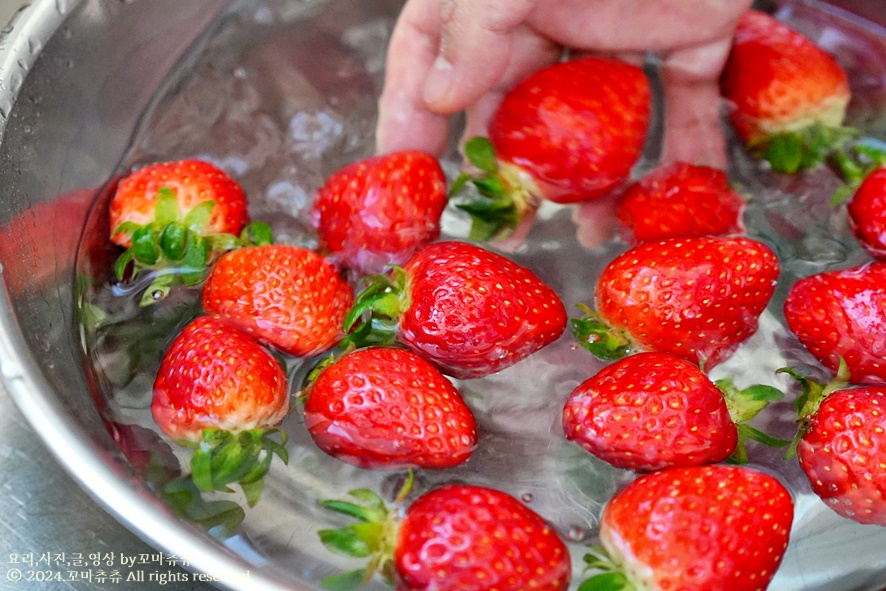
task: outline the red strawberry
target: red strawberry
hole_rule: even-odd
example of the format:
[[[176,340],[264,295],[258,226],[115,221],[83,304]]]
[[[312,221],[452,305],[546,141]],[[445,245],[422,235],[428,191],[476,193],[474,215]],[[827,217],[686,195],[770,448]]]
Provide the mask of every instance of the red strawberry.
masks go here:
[[[645,243],[630,249],[610,262],[599,277],[596,290],[596,313],[589,311],[586,317],[572,320],[573,333],[582,345],[602,359],[616,359],[632,351],[654,351],[670,353],[702,365],[706,371],[729,357],[737,347],[757,330],[758,319],[773,295],[780,269],[776,255],[763,243],[744,237],[695,237]]]
[[[610,58],[586,57],[549,66],[531,75],[506,94],[490,124],[488,141],[477,137],[466,145],[466,157],[483,173],[473,181],[486,198],[460,206],[474,217],[473,239],[487,240],[511,229],[542,199],[563,203],[586,201],[606,194],[625,181],[642,152],[649,125],[651,110],[650,84],[642,69]],[[462,177],[452,188],[455,193],[469,177]]]
[[[850,132],[841,127],[851,95],[846,73],[833,57],[815,45],[811,40],[769,15],[750,9],[738,21],[732,49],[721,78],[721,92],[731,106],[730,116],[737,132],[746,145],[764,156],[778,172],[791,173],[820,164],[831,151],[849,137]]]
[[[250,336],[225,320],[203,315],[188,324],[175,339],[164,356],[154,384],[151,409],[155,422],[169,437],[195,448],[191,466],[193,482],[203,491],[228,490],[227,485],[239,481],[251,504],[258,500],[261,489],[261,478],[267,470],[272,454],[277,454],[286,462],[286,451],[272,436],[276,434],[286,437],[275,427],[285,418],[290,409],[287,378],[279,362]]]
[[[133,276],[146,269],[182,268],[182,273],[162,273],[155,279],[142,302],[148,304],[163,297],[172,285],[179,283],[193,285],[202,280],[202,271],[214,254],[240,246],[242,242],[239,237],[248,222],[246,197],[241,187],[223,171],[210,163],[197,160],[186,160],[149,165],[134,172],[119,182],[110,205],[111,240],[127,249],[116,263],[117,279],[122,279],[131,265]],[[269,231],[263,226],[261,232]]]
[[[346,323],[347,328],[362,319],[351,338],[360,343],[368,337],[364,333],[388,324],[390,342],[395,338],[407,347],[437,365],[444,373],[459,378],[477,378],[503,370],[559,338],[565,328],[566,312],[556,293],[528,269],[502,256],[469,243],[457,242],[436,242],[419,249],[402,268],[396,268],[390,276],[377,277],[357,298],[357,302]],[[385,338],[382,334],[370,333],[368,338]],[[370,312],[371,318],[364,317],[364,312]]]
[[[476,421],[457,389],[434,366],[410,351],[382,346],[352,351],[323,369],[305,392],[304,423],[318,447],[332,456],[365,468],[391,468],[413,467],[439,469],[457,466],[467,460],[477,443]]]
[[[590,566],[606,571],[591,578],[581,586],[582,591],[629,589],[697,591],[727,590],[732,591],[762,591],[766,588],[778,569],[788,545],[794,510],[791,494],[775,477],[743,467],[714,465],[671,469],[642,476],[617,493],[604,508],[600,524],[600,538],[603,548],[585,558]]]
[[[791,288],[784,304],[784,315],[789,328],[820,363],[833,372],[837,371],[841,358],[845,360],[853,382],[886,384],[886,262],[876,262],[848,269],[824,272],[800,279]]]
[[[343,336],[343,321],[353,302],[353,290],[328,260],[313,251],[290,245],[264,245],[239,249],[226,253],[216,262],[203,287],[202,304],[205,312],[229,318],[262,341],[286,353],[297,356],[309,356],[332,348]]]
[[[331,253],[332,258],[342,265],[363,272],[381,272],[387,264],[402,264],[418,247],[437,238],[440,232],[439,221],[447,202],[446,181],[443,171],[435,158],[423,152],[409,151],[370,158],[347,165],[330,176],[318,193],[311,214],[311,219],[318,232],[322,246]]]
[[[848,203],[847,210],[850,229],[862,247],[873,257],[879,259],[886,259],[886,168],[880,168],[867,175],[862,181]]]
[[[782,393],[773,387],[758,385],[739,392],[728,377],[713,383],[695,364],[669,354],[652,352],[632,355],[607,366],[573,390],[564,408],[563,421],[566,436],[597,457],[619,468],[643,471],[719,462],[732,455],[736,461],[746,461],[743,440],[748,437],[770,444],[788,444],[768,437],[745,423],[751,419],[770,402],[782,398]]]
[[[360,523],[337,530],[323,530],[319,533],[324,544],[333,551],[353,556],[371,556],[368,568],[332,576],[322,581],[327,588],[353,589],[368,581],[375,572],[379,572],[401,591],[527,591],[566,591],[571,575],[571,563],[567,547],[559,536],[540,516],[506,493],[479,486],[451,484],[438,488],[421,496],[403,511],[391,511],[373,491],[362,489],[350,493],[365,504],[356,504],[345,501],[327,501],[324,506],[358,519]],[[406,495],[402,490],[397,500],[401,501]]]
[[[790,458],[796,453],[814,492],[841,516],[866,524],[886,525],[886,474],[884,470],[886,443],[886,386],[849,387],[846,363],[840,365],[835,379],[828,384],[820,384],[788,368],[780,370],[795,377],[803,386],[803,392],[796,400],[800,425],[794,444],[786,457]]]
[[[745,203],[743,198],[730,187],[725,173],[717,169],[680,162],[658,167],[630,186],[617,204],[617,216],[623,228],[626,241],[633,244],[671,238],[711,235],[741,234],[744,230],[741,218]]]

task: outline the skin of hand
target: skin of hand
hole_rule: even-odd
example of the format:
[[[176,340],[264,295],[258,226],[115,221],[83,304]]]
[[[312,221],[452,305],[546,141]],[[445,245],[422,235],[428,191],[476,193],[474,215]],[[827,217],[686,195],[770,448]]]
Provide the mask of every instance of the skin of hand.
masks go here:
[[[638,64],[644,52],[655,52],[660,56],[665,125],[662,153],[663,162],[679,160],[719,167],[725,166],[725,150],[720,123],[720,96],[717,82],[729,51],[735,24],[740,14],[750,6],[752,0],[406,0],[389,42],[385,83],[379,103],[377,146],[379,153],[415,148],[439,155],[445,148],[452,114],[466,111],[465,138],[486,134],[486,127],[504,94],[527,75],[560,59],[566,47],[574,54],[585,52],[613,55]]]

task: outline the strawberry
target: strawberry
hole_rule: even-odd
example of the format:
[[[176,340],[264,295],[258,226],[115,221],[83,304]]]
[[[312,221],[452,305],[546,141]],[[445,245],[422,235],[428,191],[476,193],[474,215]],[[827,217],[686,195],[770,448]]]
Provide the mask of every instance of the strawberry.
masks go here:
[[[326,501],[324,506],[357,519],[359,523],[336,530],[321,530],[319,534],[324,544],[335,552],[358,557],[371,557],[367,568],[328,577],[322,582],[327,588],[354,589],[367,581],[378,571],[400,591],[434,590],[439,591],[526,591],[566,591],[571,575],[571,563],[567,547],[555,531],[537,514],[508,494],[486,487],[457,484],[445,485],[422,495],[404,509],[400,508],[412,484],[410,476],[397,498],[399,511],[391,510],[375,492],[364,488],[350,493],[363,504],[344,501]]]
[[[474,417],[456,388],[431,364],[412,352],[403,349],[383,347],[372,347],[351,352],[323,368],[305,392],[304,419],[308,430],[318,447],[333,456],[364,468],[391,468],[412,467],[442,469],[456,466],[467,460],[477,444],[477,429]]]
[[[435,158],[423,152],[405,151],[366,159],[347,165],[330,176],[318,192],[310,214],[312,223],[317,230],[321,244],[340,265],[366,273],[378,273],[388,264],[401,264],[420,246],[437,238],[440,231],[440,218],[447,202],[446,181],[443,171]]]
[[[354,307],[346,320],[346,329],[356,328],[350,338],[356,343],[397,341],[432,362],[448,375],[462,379],[482,377],[502,370],[523,359],[559,338],[567,325],[565,309],[555,292],[528,269],[500,255],[469,243],[452,241],[432,243],[421,248],[401,267],[395,268],[390,274],[374,277],[358,296]]]
[[[132,278],[143,270],[181,269],[176,273],[165,272],[158,275],[145,293],[142,304],[147,305],[164,297],[174,284],[194,285],[202,281],[204,268],[217,253],[240,246],[249,234],[242,235],[248,221],[246,196],[237,182],[213,164],[198,160],[184,160],[149,165],[137,170],[119,182],[109,208],[111,241],[127,249],[117,260],[115,268],[118,279],[122,280],[130,267]],[[265,234],[270,231],[264,224],[249,229]]]
[[[886,262],[874,262],[847,269],[823,272],[800,279],[790,289],[784,304],[784,315],[789,329],[819,362],[832,372],[837,372],[841,358],[845,361],[853,383],[886,384],[886,292],[883,287],[886,283]]]
[[[758,319],[773,295],[780,269],[778,260],[773,252],[761,242],[744,237],[694,237],[683,239],[677,238],[641,244],[630,249],[614,259],[602,271],[596,286],[596,312],[585,307],[586,316],[572,320],[572,333],[582,345],[601,359],[616,359],[635,351],[654,351],[670,353],[701,365],[708,370],[729,357],[737,347],[757,330]]]
[[[840,366],[834,379],[826,384],[819,383],[789,368],[779,370],[794,377],[804,389],[795,401],[800,427],[786,458],[797,456],[814,492],[841,516],[866,524],[886,525],[886,472],[882,468],[886,460],[886,416],[882,410],[886,404],[886,387],[880,386],[849,387],[848,369],[844,361]]]
[[[215,264],[203,286],[202,305],[207,313],[229,318],[262,341],[285,353],[302,357],[310,356],[332,348],[343,336],[343,321],[353,302],[353,290],[328,260],[313,251],[290,245],[263,245],[238,249],[224,254]]]
[[[712,235],[723,235],[743,233],[742,215],[745,200],[730,187],[725,173],[718,169],[679,162],[657,167],[629,187],[618,202],[616,214],[623,229],[623,236],[627,242],[634,244],[671,238]]]
[[[195,449],[191,462],[192,479],[201,491],[229,490],[228,483],[239,482],[250,504],[254,504],[260,495],[263,477],[274,454],[287,461],[286,449],[273,438],[277,434],[285,439],[285,434],[275,427],[287,416],[290,406],[287,378],[279,362],[249,335],[226,320],[203,315],[189,323],[173,341],[162,360],[154,385],[151,409],[155,422],[166,435]]]
[[[465,175],[456,180],[450,192],[457,193],[466,181],[472,180],[481,193],[480,199],[459,206],[473,216],[472,240],[484,241],[510,231],[544,199],[560,203],[587,201],[606,194],[625,181],[642,152],[650,122],[651,94],[649,81],[641,68],[610,58],[586,57],[552,65],[529,76],[505,95],[489,126],[489,139],[475,138],[465,145],[465,156],[480,171],[477,176]]]
[[[641,589],[651,591],[679,590],[684,591],[760,591],[765,590],[780,565],[789,542],[794,507],[790,493],[775,477],[740,466],[711,465],[671,469],[642,476],[618,492],[604,508],[600,523],[601,547],[584,557],[590,568],[603,570],[583,583],[581,591],[609,591]]]
[[[736,131],[746,146],[769,161],[775,171],[791,173],[819,164],[854,133],[842,127],[850,97],[847,74],[837,61],[808,38],[768,14],[750,9],[738,21],[732,48],[721,77],[721,92],[731,109],[729,114]]]
[[[773,445],[788,444],[764,435],[746,423],[770,402],[782,398],[782,393],[775,388],[759,385],[739,391],[728,377],[713,383],[695,364],[666,353],[648,352],[629,356],[607,366],[573,390],[564,408],[563,423],[566,436],[597,457],[616,467],[641,471],[654,471],[668,468],[719,462],[730,456],[739,463],[747,460],[743,439],[750,438]]]

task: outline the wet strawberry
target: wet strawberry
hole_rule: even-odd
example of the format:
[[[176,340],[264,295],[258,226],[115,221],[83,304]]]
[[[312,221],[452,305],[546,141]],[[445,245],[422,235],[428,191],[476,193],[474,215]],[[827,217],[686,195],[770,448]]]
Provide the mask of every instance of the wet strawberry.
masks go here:
[[[842,126],[850,96],[847,74],[834,58],[814,44],[811,40],[766,13],[750,9],[742,16],[737,25],[732,49],[721,78],[721,91],[731,108],[730,117],[738,134],[747,146],[763,156],[779,172],[791,173],[820,164],[829,154],[853,134]]]
[[[287,378],[279,362],[249,335],[227,321],[205,315],[189,323],[174,340],[164,356],[154,384],[151,409],[155,422],[167,436],[195,449],[191,464],[193,482],[203,491],[228,490],[228,484],[239,481],[251,504],[258,500],[261,489],[261,478],[267,470],[272,453],[287,461],[286,450],[272,437],[284,434],[275,428],[289,412],[289,394]]]
[[[743,237],[696,237],[645,243],[628,250],[608,264],[599,277],[596,288],[596,311],[586,310],[589,315],[572,321],[573,334],[583,346],[599,357],[613,360],[635,351],[653,351],[670,353],[701,365],[706,371],[729,357],[739,345],[756,332],[759,318],[773,295],[780,269],[778,260],[773,252],[761,242]]]
[[[356,326],[351,338],[358,342],[398,341],[436,365],[446,374],[459,378],[477,378],[500,371],[529,356],[560,337],[565,328],[566,314],[563,305],[554,291],[528,269],[494,252],[463,242],[436,242],[421,248],[400,268],[396,268],[390,275],[375,277],[358,297],[354,308],[346,322],[347,327]]]
[[[311,212],[311,220],[319,235],[321,244],[336,262],[345,267],[368,273],[381,272],[387,264],[401,264],[420,246],[438,237],[440,218],[447,202],[446,181],[443,171],[435,158],[422,152],[410,151],[369,158],[347,165],[330,176],[319,190]]]
[[[382,347],[354,350],[324,367],[305,393],[304,417],[306,426],[318,447],[333,456],[365,468],[392,468],[413,467],[439,469],[457,466],[467,460],[477,443],[476,421],[457,389],[432,365],[412,352],[402,349]]]
[[[749,438],[771,444],[788,444],[766,436],[746,423],[770,402],[782,398],[782,393],[775,388],[759,385],[739,391],[728,377],[713,383],[695,364],[666,353],[638,353],[612,363],[574,389],[563,410],[563,423],[566,436],[597,457],[619,468],[644,471],[720,462],[731,456],[737,461],[746,461],[744,439]]]
[[[784,315],[788,326],[800,341],[821,364],[832,372],[837,372],[841,357],[847,365],[853,383],[886,384],[886,289],[886,263],[876,262],[848,269],[824,272],[800,279],[792,286],[784,303]]]
[[[714,465],[671,469],[642,476],[617,493],[604,508],[600,523],[601,548],[585,557],[589,567],[605,571],[592,577],[581,586],[582,591],[609,591],[642,589],[652,591],[679,590],[684,591],[763,591],[778,570],[788,544],[794,509],[790,494],[775,477],[743,467]]]
[[[879,168],[866,176],[860,183],[847,205],[847,211],[850,228],[853,234],[863,249],[876,259],[886,259],[886,168]]]
[[[262,341],[286,353],[297,356],[309,356],[333,348],[343,336],[343,321],[353,302],[352,289],[328,260],[313,251],[290,245],[264,245],[239,249],[225,254],[216,262],[203,287],[202,304],[205,312],[229,318]]]
[[[368,581],[378,571],[401,591],[486,591],[494,589],[500,591],[566,591],[571,577],[571,563],[567,547],[559,536],[540,516],[506,493],[479,486],[452,484],[425,493],[404,509],[390,510],[373,491],[363,489],[351,492],[362,504],[345,501],[327,501],[324,506],[356,518],[360,523],[337,530],[320,531],[321,539],[327,547],[336,552],[357,557],[371,557],[367,568],[327,578],[323,581],[326,588],[353,589]],[[402,490],[397,501],[402,504],[405,495]]]
[[[452,187],[455,193],[466,180],[472,179],[482,195],[482,199],[459,205],[473,216],[472,239],[483,241],[507,233],[543,199],[561,203],[585,201],[605,195],[626,180],[643,149],[650,121],[651,107],[650,83],[641,68],[609,58],[587,57],[556,64],[532,74],[506,94],[490,124],[488,140],[478,138],[466,144],[466,156],[480,171],[479,176],[464,176]]]
[[[672,238],[743,233],[742,213],[745,203],[744,199],[730,187],[725,173],[717,169],[677,162],[654,169],[628,188],[617,204],[617,216],[622,228],[622,234],[627,242],[632,244]]]

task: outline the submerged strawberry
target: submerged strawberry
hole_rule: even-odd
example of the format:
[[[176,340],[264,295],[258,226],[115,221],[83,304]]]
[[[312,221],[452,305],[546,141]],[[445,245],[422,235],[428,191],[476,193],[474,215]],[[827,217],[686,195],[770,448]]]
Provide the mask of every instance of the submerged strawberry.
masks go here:
[[[588,316],[572,320],[573,334],[583,346],[600,358],[617,359],[633,351],[653,351],[671,353],[709,369],[728,358],[740,344],[756,332],[759,317],[768,304],[774,292],[780,268],[776,255],[764,243],[744,237],[695,237],[645,243],[628,250],[608,264],[599,277],[596,288],[596,312],[586,309]]]
[[[695,364],[667,353],[639,353],[610,364],[573,390],[564,408],[563,421],[566,436],[597,457],[619,468],[644,471],[720,462],[731,456],[737,462],[746,462],[745,439],[750,438],[771,445],[785,445],[789,443],[769,437],[746,423],[768,404],[783,397],[776,388],[759,385],[739,391],[728,377],[713,383]]]
[[[436,242],[419,249],[402,267],[394,269],[390,275],[374,277],[360,296],[346,322],[346,327],[356,326],[350,338],[356,342],[390,342],[396,340],[433,363],[445,373],[458,378],[477,378],[500,371],[529,356],[560,337],[565,328],[567,313],[555,292],[528,269],[502,256],[469,243],[457,242]]]
[[[582,591],[678,590],[685,591],[761,591],[767,588],[780,565],[789,542],[794,508],[790,493],[775,477],[743,467],[715,465],[671,469],[642,476],[617,493],[604,508],[600,523],[601,548],[585,557],[590,568],[605,571],[591,577],[580,587]]]
[[[387,264],[402,264],[418,247],[437,238],[440,232],[439,221],[447,202],[446,181],[443,171],[435,158],[423,152],[410,151],[369,158],[347,165],[330,176],[318,192],[311,214],[311,220],[318,232],[321,244],[340,265],[366,273],[381,272]]]
[[[286,353],[297,356],[309,356],[333,348],[344,335],[342,328],[344,319],[353,302],[353,290],[330,262],[317,253],[300,247],[288,245],[263,245],[239,249],[225,254],[216,262],[203,287],[202,304],[205,312],[228,318],[264,342]]]
[[[439,469],[457,466],[467,460],[477,445],[477,430],[475,418],[456,388],[431,364],[412,352],[399,348],[373,347],[351,352],[324,367],[305,393],[304,417],[306,426],[317,446],[332,456],[365,468],[394,468],[413,467]]]
[[[634,244],[664,239],[696,236],[737,234],[743,232],[742,215],[745,204],[744,199],[730,187],[726,174],[718,169],[680,162],[657,167],[628,188],[617,204],[617,215],[627,242]]]
[[[340,529],[319,531],[321,540],[332,551],[354,557],[369,557],[369,567],[327,578],[322,582],[326,588],[354,589],[367,582],[377,571],[401,591],[481,591],[494,589],[500,591],[566,591],[571,575],[571,563],[567,547],[555,531],[537,514],[508,494],[481,486],[450,484],[425,493],[404,509],[392,510],[372,490],[360,489],[351,493],[361,504],[344,501],[326,501],[324,506],[357,519],[359,523]],[[410,479],[398,496],[398,505],[403,503],[411,485]]]
[[[561,203],[572,203],[596,198],[608,193],[624,181],[641,155],[650,122],[651,94],[649,81],[641,68],[609,58],[588,57],[555,64],[532,74],[505,95],[489,126],[489,139],[476,138],[466,145],[466,156],[480,171],[479,177],[462,176],[452,188],[456,193],[464,182],[472,180],[482,194],[479,200],[459,206],[473,216],[472,239],[484,241],[508,232],[543,199]]]
[[[286,449],[273,436],[286,437],[276,426],[285,418],[290,409],[287,378],[279,362],[250,336],[227,321],[204,315],[189,323],[175,339],[164,356],[154,384],[151,409],[155,422],[166,435],[183,444],[195,448],[191,464],[192,480],[202,491],[229,490],[228,484],[239,482],[250,503],[254,504],[260,495],[263,477],[274,454],[287,461]]]
[[[784,303],[784,315],[789,328],[816,359],[830,371],[837,372],[841,358],[845,361],[852,381],[856,383],[886,384],[886,262],[876,262],[848,269],[824,272],[800,279],[792,286]]]
[[[853,133],[842,127],[850,94],[846,73],[836,60],[806,37],[766,13],[750,9],[739,19],[732,48],[721,78],[721,91],[731,108],[730,117],[739,136],[748,147],[760,154],[779,172],[791,173],[820,164],[835,149]]]

